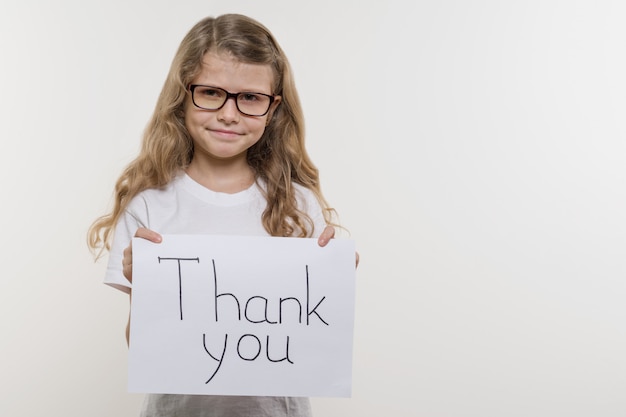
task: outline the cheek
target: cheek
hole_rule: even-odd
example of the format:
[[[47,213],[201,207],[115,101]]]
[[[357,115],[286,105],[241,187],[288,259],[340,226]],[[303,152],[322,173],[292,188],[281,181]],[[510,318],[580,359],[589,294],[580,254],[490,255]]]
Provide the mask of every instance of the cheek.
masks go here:
[[[256,121],[258,123],[255,123],[254,127],[251,127],[251,131],[253,131],[258,140],[259,139],[260,139],[264,132],[267,126],[267,121],[268,123],[269,119],[264,119]]]
[[[184,115],[184,123],[188,130],[199,127],[205,123],[207,118],[211,115],[209,114],[211,113],[195,111],[192,107],[191,109],[186,109]]]

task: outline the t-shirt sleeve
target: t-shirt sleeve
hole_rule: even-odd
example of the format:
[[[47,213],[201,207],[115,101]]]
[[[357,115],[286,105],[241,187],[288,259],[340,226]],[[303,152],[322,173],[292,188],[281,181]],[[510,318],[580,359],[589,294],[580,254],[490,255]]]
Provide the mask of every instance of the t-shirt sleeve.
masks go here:
[[[303,187],[299,187],[301,201],[300,203],[313,222],[314,229],[312,235],[313,238],[318,238],[327,225],[321,206],[314,194],[309,190]]]
[[[141,206],[145,207],[141,198],[137,198],[132,200],[127,209],[120,218],[115,228],[113,240],[109,253],[109,257],[104,279],[104,283],[127,293],[129,293],[132,285],[123,274],[122,266],[123,254],[124,249],[128,246],[139,227],[148,227],[146,220],[145,209],[141,210]]]

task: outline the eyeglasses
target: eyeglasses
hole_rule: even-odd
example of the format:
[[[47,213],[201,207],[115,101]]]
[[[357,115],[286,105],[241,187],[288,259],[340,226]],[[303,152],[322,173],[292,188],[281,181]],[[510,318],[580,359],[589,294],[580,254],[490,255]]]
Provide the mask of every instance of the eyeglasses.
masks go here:
[[[238,111],[243,114],[249,116],[263,116],[268,113],[271,105],[275,101],[275,96],[253,92],[247,92],[231,93],[221,88],[194,84],[189,86],[189,90],[191,93],[193,104],[200,109],[216,111],[222,108],[230,98],[234,98]]]

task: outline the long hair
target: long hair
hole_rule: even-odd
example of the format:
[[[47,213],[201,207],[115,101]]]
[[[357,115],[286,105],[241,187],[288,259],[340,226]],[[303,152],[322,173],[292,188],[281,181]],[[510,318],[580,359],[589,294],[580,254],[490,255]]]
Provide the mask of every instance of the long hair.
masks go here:
[[[304,117],[289,63],[283,51],[268,29],[258,22],[244,15],[226,14],[216,18],[208,17],[198,22],[183,39],[174,58],[151,119],[145,129],[139,154],[124,170],[115,185],[113,210],[95,220],[88,231],[88,246],[99,254],[105,249],[109,249],[114,229],[130,200],[143,190],[163,187],[191,162],[194,152],[192,139],[185,126],[185,109],[188,86],[200,71],[202,59],[207,52],[227,53],[243,63],[270,65],[273,71],[273,94],[283,97],[259,141],[247,151],[247,160],[255,174],[256,180],[265,183],[264,195],[268,203],[261,220],[268,233],[273,236],[311,237],[314,222],[305,212],[299,209],[293,183],[297,183],[313,192],[323,209],[326,222],[334,226],[335,210],[329,207],[321,191],[318,170],[310,159],[305,147]]]

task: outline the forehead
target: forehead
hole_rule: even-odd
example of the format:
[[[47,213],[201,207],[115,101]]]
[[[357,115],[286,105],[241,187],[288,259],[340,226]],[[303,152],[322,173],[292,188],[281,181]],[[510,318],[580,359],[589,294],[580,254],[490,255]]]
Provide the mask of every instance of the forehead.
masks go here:
[[[261,64],[254,64],[243,62],[238,60],[228,53],[221,53],[210,51],[203,56],[198,74],[194,78],[193,83],[209,85],[223,88],[232,92],[245,91],[261,92],[271,94],[273,85],[273,71],[271,65]]]

